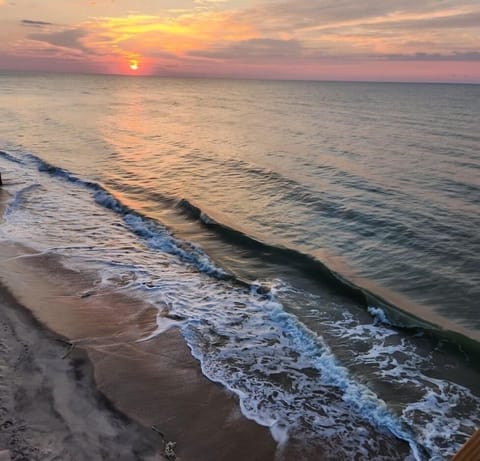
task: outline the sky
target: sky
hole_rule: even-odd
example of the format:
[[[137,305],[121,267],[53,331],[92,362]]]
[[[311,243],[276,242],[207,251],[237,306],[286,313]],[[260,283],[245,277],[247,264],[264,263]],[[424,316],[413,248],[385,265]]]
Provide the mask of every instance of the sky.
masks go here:
[[[329,80],[425,81],[480,83],[480,0],[166,0],[0,0],[0,69],[142,75]]]

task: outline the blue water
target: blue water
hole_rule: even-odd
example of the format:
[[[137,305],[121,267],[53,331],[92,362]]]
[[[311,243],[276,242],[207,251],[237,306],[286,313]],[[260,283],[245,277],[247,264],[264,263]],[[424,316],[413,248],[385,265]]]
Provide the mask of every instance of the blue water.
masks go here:
[[[61,256],[69,266],[100,272],[105,283],[147,299],[160,310],[158,334],[173,324],[161,315],[165,308],[180,319],[177,323],[206,376],[238,394],[244,414],[271,429],[279,443],[304,443],[304,459],[315,459],[316,443],[321,440],[326,459],[405,459],[448,459],[480,423],[480,372],[476,366],[475,345],[480,338],[478,310],[480,255],[480,138],[477,127],[480,111],[480,86],[470,85],[438,85],[243,81],[4,74],[0,76],[0,100],[5,113],[0,124],[0,169],[12,197],[1,228],[2,236]]]

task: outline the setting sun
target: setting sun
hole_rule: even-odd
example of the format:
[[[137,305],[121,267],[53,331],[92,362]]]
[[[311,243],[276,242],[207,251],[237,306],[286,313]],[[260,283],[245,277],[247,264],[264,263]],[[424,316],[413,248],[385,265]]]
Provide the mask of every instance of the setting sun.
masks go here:
[[[129,65],[130,69],[134,71],[138,70],[139,67],[138,62],[137,60],[131,60]]]

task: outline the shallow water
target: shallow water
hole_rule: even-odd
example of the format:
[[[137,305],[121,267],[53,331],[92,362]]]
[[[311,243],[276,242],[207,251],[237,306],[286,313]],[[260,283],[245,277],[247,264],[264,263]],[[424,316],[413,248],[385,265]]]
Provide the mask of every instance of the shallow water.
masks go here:
[[[480,375],[471,358],[464,356],[454,345],[416,330],[397,328],[376,303],[368,305],[330,277],[332,272],[406,311],[477,339],[480,326],[478,319],[480,225],[479,140],[475,130],[480,110],[480,86],[457,85],[346,84],[302,82],[263,82],[5,74],[0,77],[0,98],[6,114],[0,124],[0,167],[13,196],[1,228],[2,236],[63,256],[66,264],[79,270],[99,270],[105,284],[136,294],[174,315],[195,357],[200,360],[204,374],[238,394],[244,414],[271,428],[277,440],[301,440],[307,447],[317,440],[336,453],[339,439],[343,441],[339,456],[349,460],[355,455],[375,459],[405,458],[405,448],[388,438],[404,442],[415,459],[448,459],[480,422]],[[159,334],[173,323],[159,315]]]

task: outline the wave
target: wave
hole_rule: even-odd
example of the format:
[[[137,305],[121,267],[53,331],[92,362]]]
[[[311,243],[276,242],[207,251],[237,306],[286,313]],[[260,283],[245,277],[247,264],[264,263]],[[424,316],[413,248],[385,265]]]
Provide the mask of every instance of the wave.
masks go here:
[[[314,372],[312,382],[338,389],[339,405],[332,413],[340,418],[337,423],[341,425],[342,410],[345,410],[345,421],[358,417],[349,415],[351,409],[362,418],[408,444],[416,459],[430,459],[429,452],[436,449],[436,441],[424,443],[425,437],[417,437],[410,423],[418,413],[430,411],[429,400],[408,406],[405,418],[390,412],[380,397],[356,380],[352,374],[336,360],[333,351],[323,338],[286,311],[275,299],[276,287],[269,288],[259,283],[250,283],[252,295],[257,306],[252,307],[255,314],[260,314],[256,324],[253,316],[245,315],[243,306],[237,318],[225,312],[225,322],[220,321],[214,324],[201,315],[189,315],[189,309],[196,314],[200,297],[194,288],[192,307],[174,307],[171,317],[188,318],[189,322],[182,322],[184,335],[194,356],[200,360],[204,374],[214,381],[220,382],[239,396],[244,414],[262,424],[269,426],[280,444],[288,435],[282,424],[286,419],[277,416],[283,400],[274,399],[271,417],[261,409],[265,399],[255,399],[258,385],[262,391],[268,383],[264,383],[259,372],[266,372],[274,381],[283,379],[282,370],[289,369],[289,380],[292,373],[298,378],[299,388],[304,390],[305,412],[315,419],[316,413],[308,408],[312,402],[311,389],[302,383]],[[218,279],[230,278],[235,282],[246,283],[223,271],[199,248],[193,244],[176,239],[170,231],[158,222],[130,208],[100,184],[84,180],[64,169],[52,165],[34,156],[29,156],[38,170],[62,181],[67,181],[89,189],[82,195],[92,207],[91,197],[99,205],[119,215],[127,228],[149,247],[175,255],[201,272]],[[387,325],[395,323],[385,309],[369,302],[363,291],[314,258],[291,249],[269,245],[245,233],[216,221],[198,207],[186,200],[179,200],[173,205],[192,218],[213,229],[217,235],[227,236],[238,245],[249,245],[290,265],[294,264],[323,283],[328,280],[343,293],[348,291],[363,303],[375,320],[374,325]],[[263,346],[270,346],[271,361],[262,368],[257,360],[251,362],[253,386],[248,388],[248,394],[242,394],[245,379],[243,373],[235,375],[235,368],[218,366],[223,364],[232,365],[237,354],[244,355],[238,340],[253,335],[258,339],[266,325],[276,327],[278,331],[275,335],[268,329]],[[215,288],[226,287],[229,299],[236,299],[245,295],[245,290],[232,291],[232,284],[214,284]],[[34,184],[19,190],[18,200],[28,199],[28,193],[38,185]],[[244,322],[244,328],[231,337],[225,336],[225,331],[240,328],[238,321]],[[177,292],[177,275],[174,262],[171,276]],[[318,401],[318,408],[332,408],[322,397]],[[266,388],[264,395],[276,395],[274,388]],[[292,398],[290,408],[296,408],[298,402]],[[192,271],[184,276],[197,278],[197,274]],[[263,350],[259,355],[265,359],[269,357]],[[279,355],[278,340],[283,348]],[[215,345],[215,355],[210,348],[211,344]],[[326,416],[326,427],[332,427]],[[296,373],[292,365],[299,365]],[[318,382],[317,376],[322,376],[322,382]],[[63,188],[55,187],[62,194]],[[152,287],[145,284],[145,291]],[[172,325],[158,325],[164,328]],[[286,366],[291,360],[292,367]],[[296,418],[292,416],[293,426]],[[205,277],[208,284],[212,281]],[[33,176],[38,180],[38,173]]]
[[[372,316],[377,321],[399,328],[408,330],[419,331],[447,340],[461,347],[463,351],[471,353],[476,356],[480,355],[480,343],[458,332],[451,330],[445,330],[442,326],[431,323],[413,314],[401,306],[398,306],[372,291],[353,282],[321,261],[310,255],[297,250],[264,242],[250,235],[215,220],[198,207],[184,198],[177,202],[176,206],[190,217],[197,220],[202,224],[232,244],[241,245],[268,255],[269,259],[274,262],[286,264],[299,270],[309,277],[327,285],[361,304]]]
[[[7,152],[3,151],[0,150],[0,157],[2,157],[5,159],[15,163],[21,164],[25,163],[22,160],[17,158],[13,156]]]
[[[252,367],[257,372],[251,374],[251,379],[255,386],[261,388],[264,394],[278,397],[265,402],[249,389],[235,365],[238,352],[238,345],[225,345],[221,353],[213,352],[204,342],[204,338],[212,334],[212,326],[185,324],[182,330],[193,355],[201,364],[203,374],[213,381],[221,384],[238,396],[243,414],[260,424],[269,427],[276,441],[281,445],[290,435],[290,431],[295,432],[295,425],[290,414],[283,410],[283,401],[287,401],[295,408],[301,408],[303,417],[307,420],[315,421],[330,429],[324,431],[324,443],[328,446],[328,438],[338,436],[337,425],[348,413],[348,419],[357,415],[363,420],[364,429],[368,426],[367,422],[391,434],[396,438],[408,444],[415,460],[431,459],[430,449],[414,439],[410,427],[390,411],[382,400],[364,385],[352,379],[347,369],[339,364],[332,351],[323,339],[297,320],[272,299],[263,306],[264,315],[282,332],[272,352],[267,346],[262,349],[263,364],[254,363]],[[273,357],[277,356],[279,348],[282,352],[281,357],[282,367],[289,370],[288,377],[290,388],[295,389],[294,397],[287,391],[279,397],[269,380],[263,379],[263,374],[281,374]],[[339,392],[337,405],[335,398],[327,404],[324,395],[318,396],[316,386],[336,388]],[[354,450],[360,450],[364,440],[362,436],[350,434],[356,444]],[[327,411],[321,411],[328,404],[335,418],[330,418]],[[292,348],[301,355],[291,354]],[[302,434],[308,438],[307,431]],[[313,430],[313,439],[317,435]]]
[[[124,204],[100,184],[82,179],[65,169],[55,166],[32,154],[26,156],[37,165],[39,171],[84,187],[91,190],[96,203],[122,216],[123,220],[131,231],[146,242],[148,246],[179,257],[182,261],[195,267],[201,272],[221,280],[232,279],[231,275],[219,267],[195,244],[175,239],[171,232],[161,224]]]
[[[268,255],[269,261],[293,267],[309,277],[353,299],[365,308],[375,320],[401,329],[410,330],[414,333],[421,331],[434,337],[447,340],[462,351],[480,357],[480,343],[457,331],[444,329],[441,325],[433,324],[408,311],[405,307],[396,305],[378,294],[355,283],[313,256],[291,248],[271,244],[216,220],[196,205],[184,198],[175,201],[161,194],[157,194],[163,203],[172,205],[185,215],[213,231],[224,240],[233,245],[256,250],[261,255]],[[67,170],[51,164],[32,154],[28,154],[24,156],[38,166],[39,171],[84,187],[91,190],[95,201],[100,205],[120,215],[130,230],[139,237],[150,247],[177,256],[182,261],[194,267],[201,272],[221,280],[229,280],[248,287],[253,287],[254,281],[245,280],[219,267],[199,246],[194,243],[177,239],[171,231],[157,221],[127,206],[111,192],[99,183],[83,179]],[[23,164],[25,162],[1,150],[0,155],[10,161]]]
[[[35,183],[36,184],[31,184],[17,191],[14,195],[12,200],[8,204],[4,214],[8,215],[11,214],[16,209],[20,207],[30,192],[40,187],[40,185]]]

